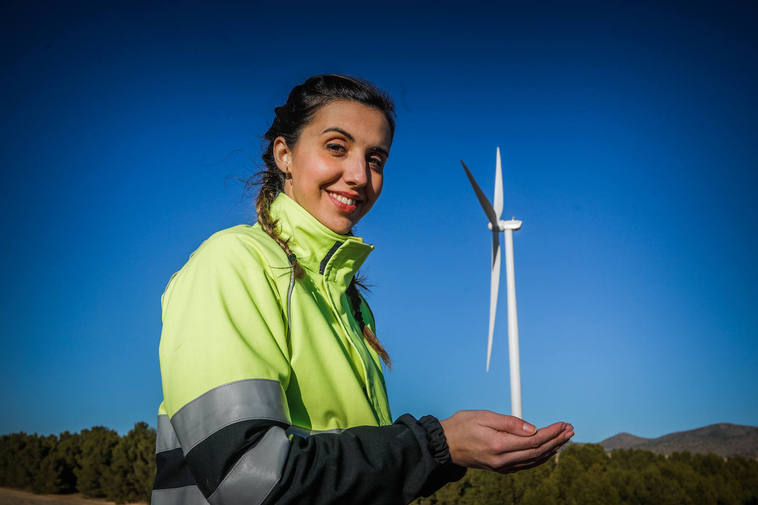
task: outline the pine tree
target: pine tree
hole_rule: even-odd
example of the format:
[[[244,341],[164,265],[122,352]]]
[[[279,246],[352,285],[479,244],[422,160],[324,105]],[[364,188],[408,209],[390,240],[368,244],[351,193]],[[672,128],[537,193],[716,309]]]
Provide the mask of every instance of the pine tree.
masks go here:
[[[602,468],[605,469],[609,462],[609,457],[602,446],[598,444],[571,444],[561,451],[561,458],[570,455],[576,458],[582,465],[585,470],[594,465],[598,465]]]
[[[42,461],[35,476],[33,484],[33,490],[38,493],[54,493],[59,494],[76,492],[76,472],[79,467],[79,461],[81,450],[79,434],[70,434],[67,430],[59,436],[58,442]]]
[[[57,439],[54,435],[43,437],[36,434],[30,435],[22,432],[1,436],[0,441],[0,485],[31,490],[34,486],[35,477],[39,471],[42,462],[50,451],[57,445]]]
[[[621,504],[618,492],[612,485],[607,475],[600,464],[595,463],[583,472],[571,485],[567,493],[569,497],[568,502],[583,505],[617,505]]]
[[[118,503],[123,503],[127,501],[149,500],[155,476],[155,430],[151,428],[144,422],[138,422],[130,432],[119,440],[113,449],[112,454],[111,464],[105,475],[104,490],[107,498]]]
[[[119,441],[119,436],[115,431],[101,426],[96,426],[88,430],[84,429],[81,434],[81,450],[80,467],[76,473],[78,491],[87,497],[105,497],[105,474],[110,466],[113,450]]]

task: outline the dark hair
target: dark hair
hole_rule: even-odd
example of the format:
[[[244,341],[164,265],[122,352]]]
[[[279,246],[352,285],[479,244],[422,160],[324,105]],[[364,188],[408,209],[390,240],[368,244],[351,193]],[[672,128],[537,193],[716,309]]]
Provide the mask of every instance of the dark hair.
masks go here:
[[[310,122],[317,111],[325,105],[336,100],[346,100],[355,101],[378,109],[384,113],[390,127],[391,134],[395,134],[394,105],[391,98],[367,81],[335,74],[312,76],[302,84],[295,86],[290,93],[285,104],[276,108],[274,121],[264,137],[268,144],[262,156],[264,163],[268,169],[278,170],[273,157],[273,142],[279,136],[283,137],[290,148],[294,147],[303,128]]]
[[[276,138],[283,137],[290,148],[295,146],[304,127],[309,123],[320,108],[336,100],[345,100],[354,101],[377,109],[383,112],[389,124],[391,134],[394,135],[395,123],[394,105],[390,97],[368,81],[335,74],[312,76],[292,89],[285,104],[275,108],[275,116],[271,126],[263,137],[267,144],[262,156],[266,168],[248,181],[248,185],[260,185],[260,190],[256,200],[257,219],[262,229],[282,247],[292,263],[296,279],[303,278],[304,272],[289,248],[288,243],[279,236],[276,230],[276,223],[269,214],[269,207],[278,194],[283,190],[285,177],[283,172],[277,167],[273,154],[273,145]],[[391,368],[391,361],[388,354],[370,328],[364,321],[361,310],[361,296],[357,287],[366,288],[362,279],[357,275],[352,280],[347,290],[353,314],[362,329],[363,336],[380,356],[387,366]]]

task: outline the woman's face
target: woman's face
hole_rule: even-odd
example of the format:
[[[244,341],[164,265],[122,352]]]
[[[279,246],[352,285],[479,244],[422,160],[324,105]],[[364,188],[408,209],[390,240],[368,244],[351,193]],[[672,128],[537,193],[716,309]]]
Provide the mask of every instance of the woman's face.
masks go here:
[[[371,208],[381,193],[384,167],[391,145],[392,136],[389,124],[383,112],[378,109],[352,101],[338,100],[321,107],[310,122],[303,129],[295,147],[288,146],[282,136],[275,139],[273,153],[279,169],[291,174],[291,178],[285,179],[284,192],[327,227],[339,234],[347,234],[352,228]]]

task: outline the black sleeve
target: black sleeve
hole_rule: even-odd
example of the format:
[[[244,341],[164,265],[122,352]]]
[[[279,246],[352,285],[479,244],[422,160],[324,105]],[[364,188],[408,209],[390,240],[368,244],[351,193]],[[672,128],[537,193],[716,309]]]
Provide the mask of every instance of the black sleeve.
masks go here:
[[[427,496],[449,482],[460,479],[465,473],[466,469],[451,462],[447,444],[439,420],[429,415],[418,420],[406,413],[391,426],[350,428],[338,434],[318,434],[307,438],[293,437],[280,479],[264,501],[264,505],[306,504],[319,505],[352,503],[366,505],[406,504],[421,496]]]

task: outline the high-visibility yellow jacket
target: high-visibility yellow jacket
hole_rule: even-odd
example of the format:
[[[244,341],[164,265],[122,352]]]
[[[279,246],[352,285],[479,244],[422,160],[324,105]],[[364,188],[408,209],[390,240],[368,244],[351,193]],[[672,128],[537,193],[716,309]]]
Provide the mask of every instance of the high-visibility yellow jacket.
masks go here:
[[[270,214],[307,275],[295,281],[290,261],[282,248],[258,226],[239,225],[214,234],[193,253],[183,268],[172,277],[162,297],[163,326],[159,351],[164,399],[159,409],[157,452],[158,470],[152,504],[204,504],[319,503],[372,503],[379,495],[366,484],[372,479],[391,490],[379,503],[405,502],[435,489],[451,478],[446,445],[437,420],[428,416],[418,421],[407,415],[392,424],[380,359],[365,342],[345,291],[356,272],[373,248],[360,238],[334,233],[282,192],[271,205]],[[362,299],[362,318],[375,330],[373,314]],[[397,473],[393,483],[386,479]]]

